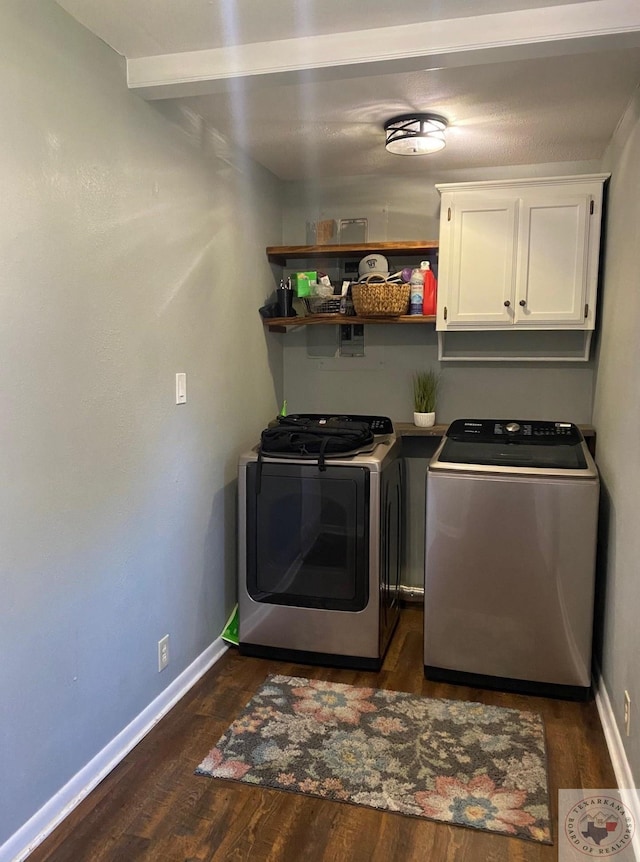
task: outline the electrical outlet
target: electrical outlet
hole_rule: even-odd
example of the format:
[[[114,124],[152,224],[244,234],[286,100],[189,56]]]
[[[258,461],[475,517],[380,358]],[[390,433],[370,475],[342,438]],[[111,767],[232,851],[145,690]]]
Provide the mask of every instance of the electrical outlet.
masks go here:
[[[158,643],[158,670],[159,672],[165,669],[169,662],[169,636],[167,633]]]
[[[631,707],[631,701],[629,693],[626,689],[624,692],[624,723],[626,736],[630,735]]]

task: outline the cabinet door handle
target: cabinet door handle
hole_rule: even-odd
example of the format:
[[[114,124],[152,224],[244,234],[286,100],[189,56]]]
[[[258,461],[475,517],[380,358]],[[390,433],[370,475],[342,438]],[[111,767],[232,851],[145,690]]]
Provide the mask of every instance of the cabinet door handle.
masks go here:
[[[504,306],[508,308],[511,304],[509,300],[505,300],[504,302]]]
[[[526,300],[522,299],[519,301],[519,305],[522,307],[526,306]]]

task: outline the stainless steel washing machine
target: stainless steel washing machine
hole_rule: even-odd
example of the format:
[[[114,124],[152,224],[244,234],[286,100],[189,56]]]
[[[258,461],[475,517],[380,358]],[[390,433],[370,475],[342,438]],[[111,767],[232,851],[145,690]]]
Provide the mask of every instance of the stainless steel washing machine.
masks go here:
[[[591,681],[591,656],[599,482],[597,468],[578,428],[571,423],[512,420],[458,420],[452,423],[429,465],[426,484],[427,500],[425,561],[424,667],[427,678],[574,698],[588,697]]]
[[[315,460],[258,455],[258,446],[241,456],[239,463],[239,652],[247,655],[379,670],[399,616],[399,586],[401,559],[402,479],[401,440],[394,435],[392,422],[386,417],[340,416],[341,421],[368,421],[374,434],[374,442],[363,451],[328,458],[322,471]],[[322,419],[316,413],[305,418]]]

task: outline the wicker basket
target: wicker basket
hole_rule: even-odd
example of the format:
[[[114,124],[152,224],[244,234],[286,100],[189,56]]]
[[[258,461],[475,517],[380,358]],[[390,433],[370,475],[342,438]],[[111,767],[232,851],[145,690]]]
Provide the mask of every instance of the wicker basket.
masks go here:
[[[386,282],[352,284],[352,293],[356,314],[363,317],[394,317],[406,314],[408,309],[410,294],[410,285]]]

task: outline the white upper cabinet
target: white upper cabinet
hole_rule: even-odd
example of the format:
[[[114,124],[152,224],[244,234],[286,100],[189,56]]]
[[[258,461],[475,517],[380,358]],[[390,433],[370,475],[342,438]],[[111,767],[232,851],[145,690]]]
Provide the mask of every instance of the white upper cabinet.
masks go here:
[[[441,331],[520,329],[594,329],[595,320],[601,216],[604,183],[609,175],[587,175],[575,177],[437,185],[442,197],[441,206],[438,303],[436,328]]]
[[[498,200],[482,201],[476,197],[444,195],[443,208],[447,197],[447,213],[451,218],[446,227],[447,243],[440,244],[438,302],[443,306],[442,319],[447,326],[478,326],[494,328],[511,325],[510,307],[515,288],[516,256],[517,200]],[[440,312],[438,312],[438,328],[440,323]]]

